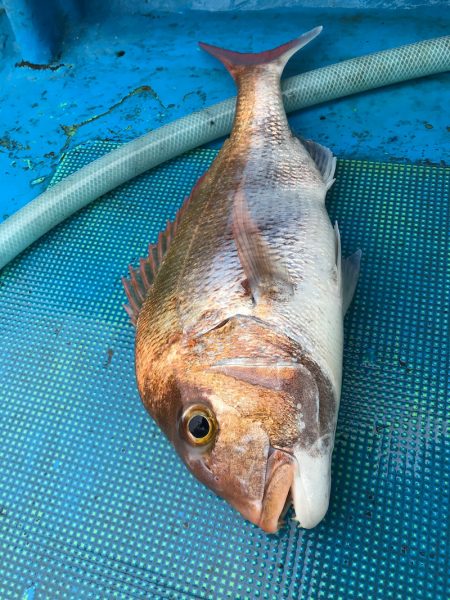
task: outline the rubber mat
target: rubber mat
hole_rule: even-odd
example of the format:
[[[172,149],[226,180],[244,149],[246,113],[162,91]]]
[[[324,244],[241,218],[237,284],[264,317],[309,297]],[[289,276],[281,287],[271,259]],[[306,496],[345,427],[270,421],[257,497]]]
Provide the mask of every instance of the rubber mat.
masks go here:
[[[449,533],[450,464],[449,427],[449,223],[450,169],[444,168],[338,160],[337,180],[329,196],[330,215],[339,220],[345,253],[363,249],[362,271],[354,302],[345,320],[344,382],[332,469],[333,479],[331,505],[325,520],[313,531],[300,530],[292,519],[277,535],[267,535],[245,521],[224,502],[193,479],[142,406],[135,385],[133,357],[134,331],[121,304],[125,302],[120,280],[130,262],[135,264],[216,154],[214,150],[199,150],[165,165],[107,195],[53,230],[5,269],[0,276],[0,599],[165,598],[257,599],[292,598],[447,598],[450,587]],[[65,157],[56,175],[58,180],[111,148],[112,144],[97,143],[77,148]]]

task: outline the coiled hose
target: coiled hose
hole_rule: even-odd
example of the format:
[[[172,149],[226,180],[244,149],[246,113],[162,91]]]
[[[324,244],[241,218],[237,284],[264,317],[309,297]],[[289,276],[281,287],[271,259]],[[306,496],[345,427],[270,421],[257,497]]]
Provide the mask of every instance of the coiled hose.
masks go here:
[[[235,109],[235,98],[231,98],[150,132],[94,161],[47,190],[0,225],[0,269],[45,233],[78,210],[109,191],[147,170],[198,146],[230,133]],[[286,111],[289,112],[352,94],[420,77],[450,71],[450,35],[352,59],[286,79],[283,83],[283,94]]]

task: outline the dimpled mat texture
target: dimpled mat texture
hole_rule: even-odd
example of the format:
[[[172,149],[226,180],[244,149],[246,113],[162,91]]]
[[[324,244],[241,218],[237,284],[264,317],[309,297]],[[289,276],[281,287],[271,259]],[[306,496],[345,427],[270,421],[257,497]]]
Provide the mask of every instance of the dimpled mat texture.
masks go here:
[[[135,264],[216,154],[213,150],[198,150],[157,169],[109,194],[53,230],[1,273],[0,370],[0,599],[169,598],[253,599],[296,598],[448,598],[450,462],[448,406],[448,253],[450,169],[344,160],[338,162],[337,180],[329,196],[330,215],[339,220],[345,255],[359,247],[363,250],[362,271],[354,302],[346,318],[344,381],[333,463],[332,499],[327,517],[315,530],[303,531],[291,519],[278,535],[266,535],[244,520],[225,503],[192,478],[142,406],[135,385],[133,357],[134,331],[121,304],[125,301],[120,281],[130,262]],[[59,166],[57,181],[114,146],[96,143],[74,149]]]

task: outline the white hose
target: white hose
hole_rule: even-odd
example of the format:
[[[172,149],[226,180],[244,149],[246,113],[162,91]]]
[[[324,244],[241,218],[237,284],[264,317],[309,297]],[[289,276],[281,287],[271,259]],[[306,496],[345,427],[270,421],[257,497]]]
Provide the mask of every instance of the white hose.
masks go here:
[[[235,97],[182,118],[136,139],[92,162],[47,190],[0,225],[0,269],[48,231],[84,206],[132,178],[168,160],[196,147],[228,134],[231,129],[235,106]],[[419,77],[450,71],[450,36],[442,37],[356,58],[305,73],[283,81],[283,93],[286,111],[289,112],[337,98]]]

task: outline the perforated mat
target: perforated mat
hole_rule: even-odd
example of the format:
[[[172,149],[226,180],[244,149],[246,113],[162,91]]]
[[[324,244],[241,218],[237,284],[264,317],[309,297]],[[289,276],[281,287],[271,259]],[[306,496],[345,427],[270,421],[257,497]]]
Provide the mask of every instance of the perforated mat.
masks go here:
[[[449,598],[449,532],[450,463],[448,384],[449,217],[450,169],[342,160],[338,162],[337,179],[328,199],[331,216],[339,220],[345,254],[362,247],[362,272],[354,303],[346,319],[344,381],[334,457],[331,507],[325,521],[312,531],[300,530],[292,520],[278,535],[264,535],[192,478],[142,406],[135,385],[133,359],[134,332],[121,305],[125,300],[120,281],[130,262],[135,263],[214,157],[213,150],[199,150],[161,167],[109,194],[55,229],[0,274],[0,599],[169,598],[253,599],[296,598]],[[112,147],[98,142],[72,151],[63,161],[56,178],[60,179]]]

